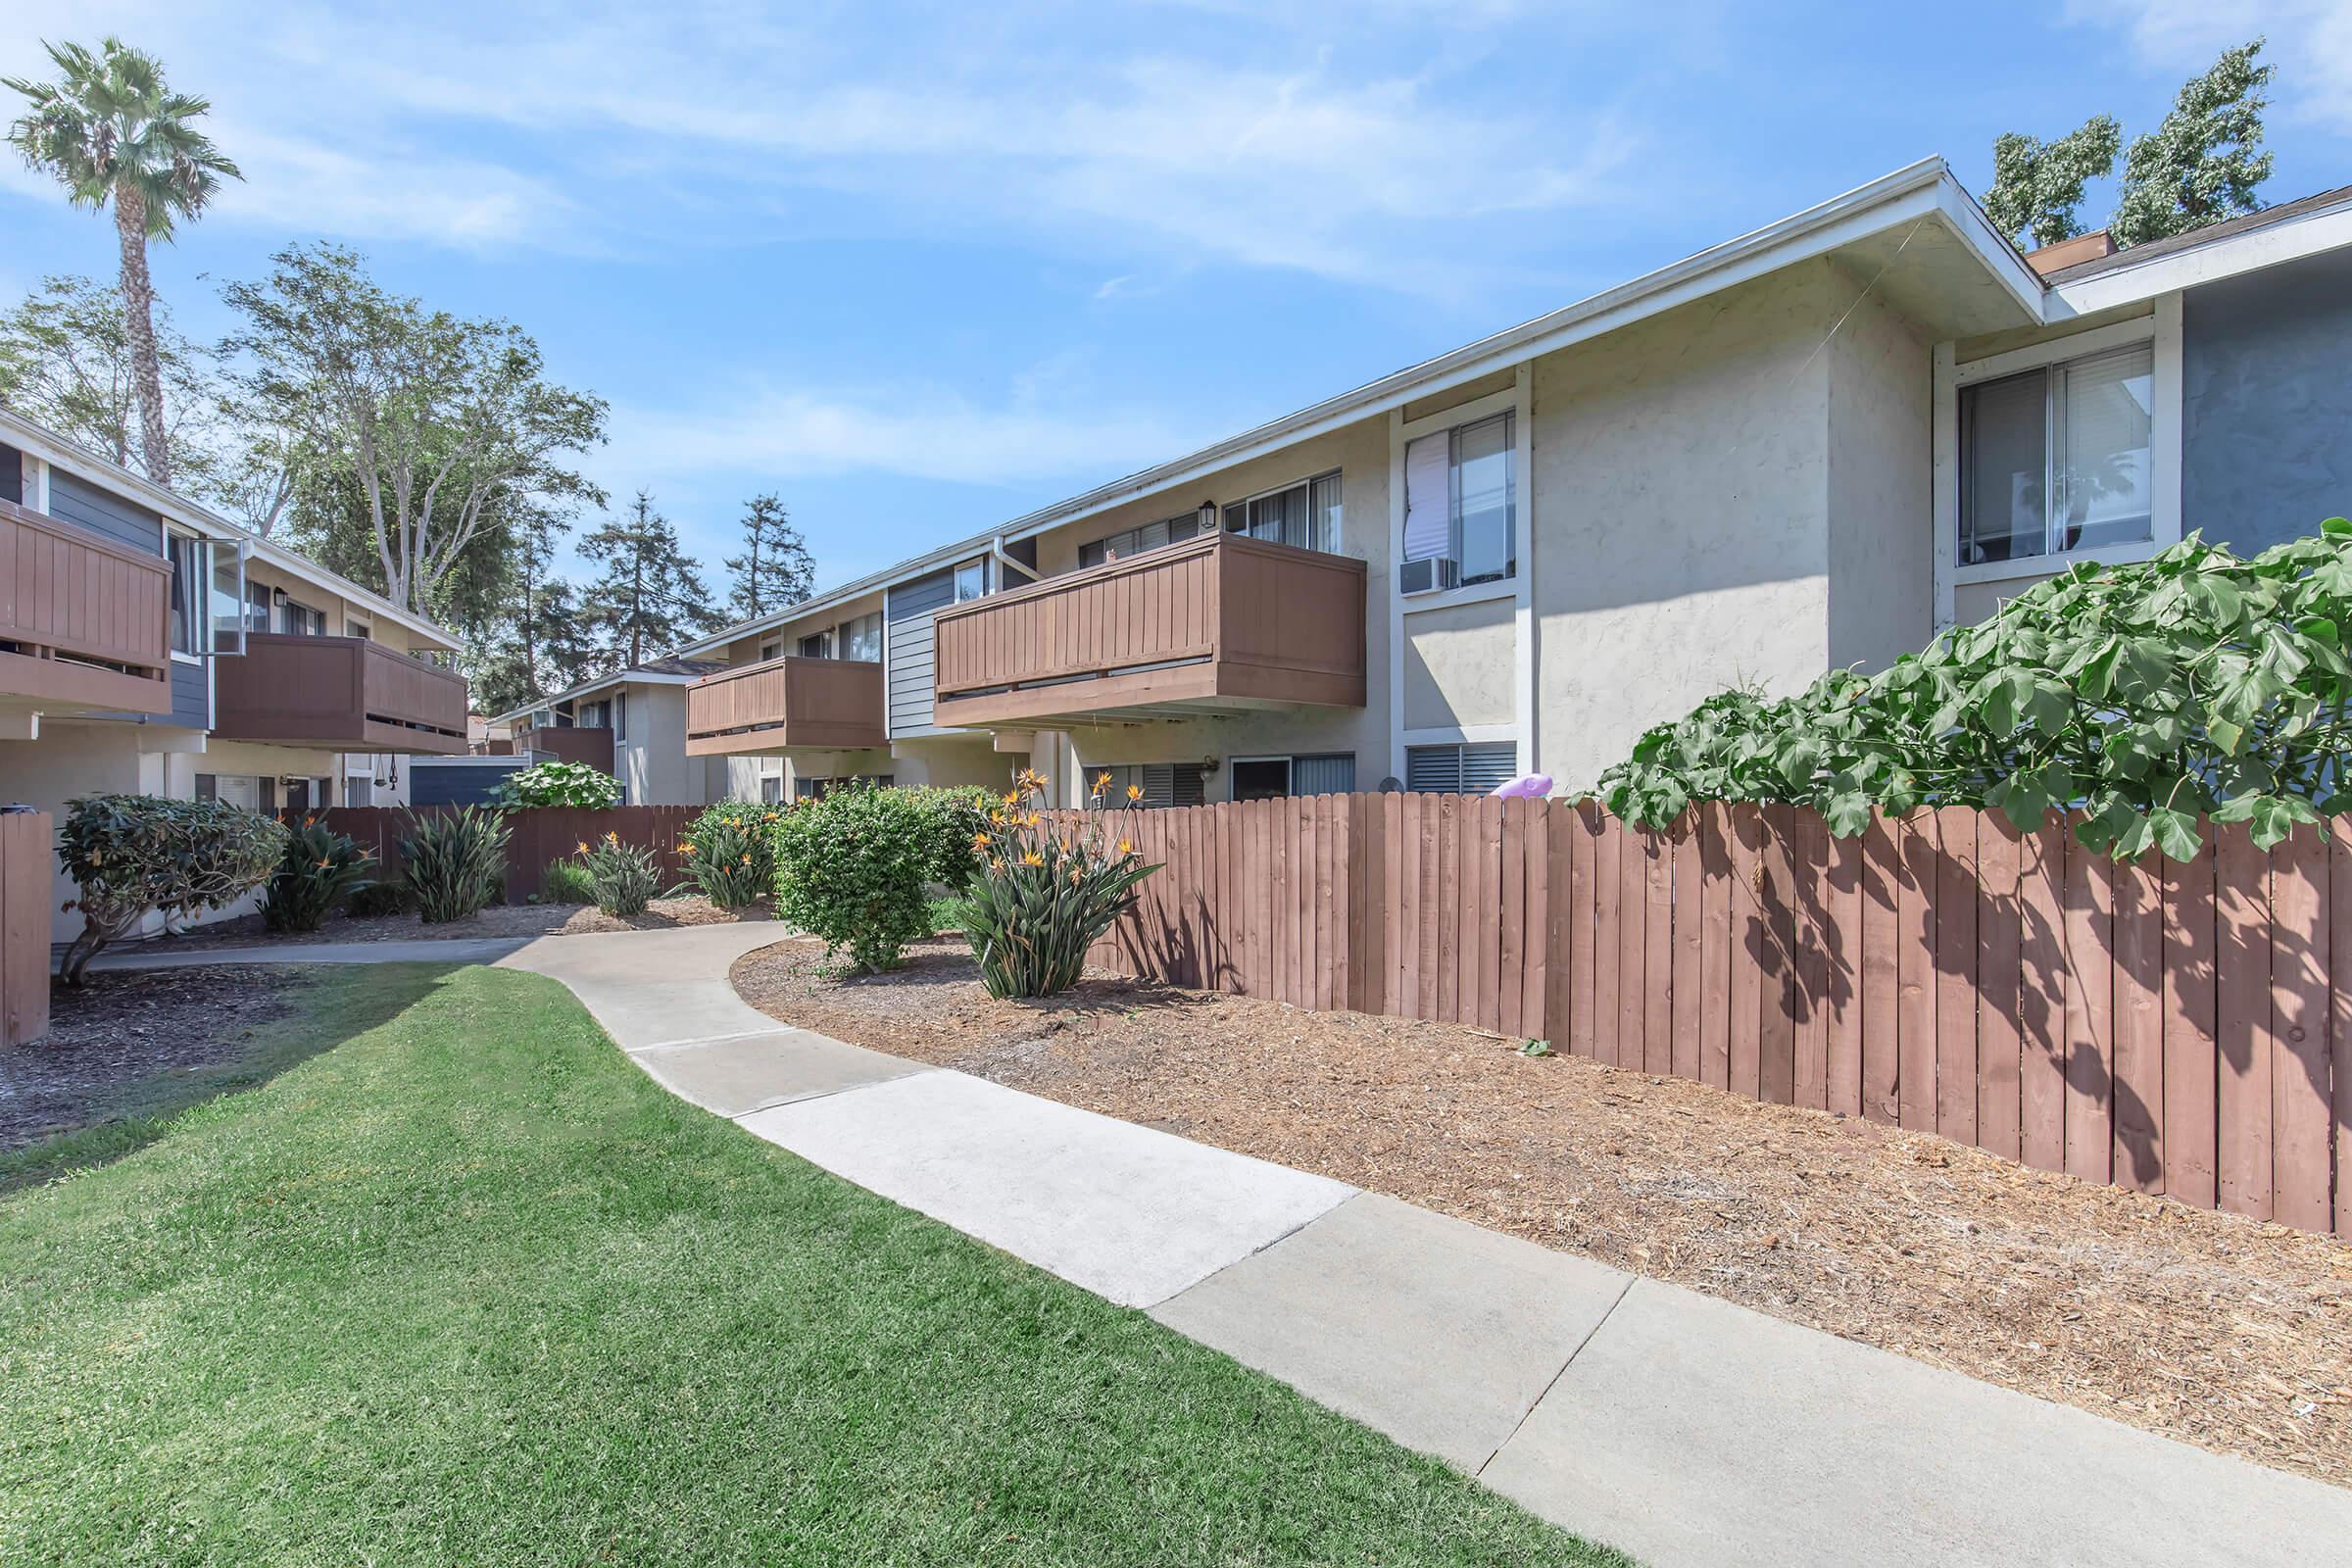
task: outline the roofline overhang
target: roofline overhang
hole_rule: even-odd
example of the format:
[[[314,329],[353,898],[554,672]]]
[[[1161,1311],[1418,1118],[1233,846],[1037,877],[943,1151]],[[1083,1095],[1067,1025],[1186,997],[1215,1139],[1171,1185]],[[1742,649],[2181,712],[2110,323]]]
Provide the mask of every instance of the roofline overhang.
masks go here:
[[[1815,206],[1563,308],[1388,375],[1219,442],[944,546],[771,614],[737,623],[677,650],[687,658],[800,620],[874,591],[1129,502],[1201,477],[1583,341],[1899,225],[1936,220],[1963,241],[2019,308],[2021,326],[2043,322],[2045,291],[2041,280],[1954,176],[1943,157],[1924,159]]]

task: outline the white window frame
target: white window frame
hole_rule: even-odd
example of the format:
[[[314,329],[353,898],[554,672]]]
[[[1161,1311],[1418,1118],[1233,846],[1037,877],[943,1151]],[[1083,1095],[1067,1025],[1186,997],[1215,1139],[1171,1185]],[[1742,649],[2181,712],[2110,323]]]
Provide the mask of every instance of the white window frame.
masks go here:
[[[986,557],[959,562],[951,569],[951,604],[958,604],[987,596],[989,575]],[[964,575],[968,570],[977,573],[977,587],[975,592],[968,594],[963,593]]]
[[[1253,491],[1236,499],[1218,504],[1216,530],[1218,534],[1254,538],[1247,529],[1249,507],[1256,501],[1301,489],[1307,492],[1310,533],[1313,522],[1311,512],[1314,484],[1325,479],[1339,480],[1341,490],[1340,513],[1330,550],[1315,553],[1338,555],[1346,554],[1347,513],[1347,493],[1345,469],[1339,466],[1315,470],[1308,474]],[[1227,512],[1238,507],[1241,511],[1245,526],[1241,529],[1229,528],[1226,522]]]
[[[1956,618],[1956,588],[1971,583],[2038,581],[2085,562],[2119,564],[2147,560],[2181,539],[2183,410],[2180,294],[2158,296],[2151,314],[1960,363],[1950,342],[1935,350],[1935,588],[1936,628],[1950,626]],[[2151,347],[2150,540],[2094,547],[2007,561],[1961,564],[1957,560],[1960,501],[1959,391],[1964,387],[2140,344]]]
[[[1388,542],[1389,681],[1389,776],[1404,779],[1406,745],[1441,744],[1447,740],[1515,740],[1519,774],[1537,770],[1541,722],[1536,686],[1541,631],[1531,601],[1537,570],[1537,478],[1533,459],[1533,366],[1524,360],[1514,368],[1512,386],[1409,421],[1400,408],[1391,412]],[[1512,577],[1406,599],[1396,591],[1396,564],[1403,560],[1406,450],[1417,437],[1471,423],[1506,412],[1513,414],[1513,465],[1515,569]],[[1407,731],[1404,724],[1406,615],[1505,599],[1514,603],[1514,721],[1506,725],[1477,726],[1477,733]]]
[[[785,643],[783,638],[760,643],[755,662],[763,663],[782,657]]]
[[[1272,755],[1238,755],[1227,758],[1224,765],[1229,801],[1239,799],[1233,793],[1236,771],[1241,764],[1280,762],[1284,768],[1284,785],[1282,798],[1291,798],[1295,782],[1295,764],[1293,756],[1289,754]]]

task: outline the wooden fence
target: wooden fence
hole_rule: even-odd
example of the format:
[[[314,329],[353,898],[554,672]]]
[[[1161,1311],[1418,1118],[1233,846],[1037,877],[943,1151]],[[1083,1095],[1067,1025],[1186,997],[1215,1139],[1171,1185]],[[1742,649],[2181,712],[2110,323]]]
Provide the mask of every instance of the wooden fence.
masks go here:
[[[622,843],[653,850],[667,887],[683,879],[683,859],[674,852],[681,835],[704,808],[690,806],[641,806],[605,808],[528,808],[505,812],[510,829],[506,890],[507,903],[523,903],[542,891],[547,862],[573,855],[579,842],[594,842],[609,832],[617,833]],[[332,830],[349,835],[375,855],[382,867],[379,877],[396,877],[401,871],[401,840],[409,831],[413,813],[405,808],[344,807],[318,813]],[[423,815],[448,808],[425,808]]]
[[[50,1019],[50,927],[57,864],[51,816],[44,811],[0,812],[0,1048],[14,1048],[46,1038]]]
[[[1705,806],[1665,833],[1627,828],[1592,805],[1386,793],[1118,813],[1115,828],[1166,868],[1141,885],[1142,906],[1090,956],[1125,972],[1312,1006],[1457,1021],[1643,1072],[1687,1077],[1760,1100],[1844,1112],[1954,1139],[2034,1166],[2323,1232],[2352,1235],[2352,819],[2326,838],[2307,828],[2266,855],[2240,826],[2214,828],[2196,860],[2120,866],[2083,849],[2058,824],[2021,836],[1997,816],[1955,808],[1877,820],[1863,837],[1834,840],[1817,814],[1789,808]]]

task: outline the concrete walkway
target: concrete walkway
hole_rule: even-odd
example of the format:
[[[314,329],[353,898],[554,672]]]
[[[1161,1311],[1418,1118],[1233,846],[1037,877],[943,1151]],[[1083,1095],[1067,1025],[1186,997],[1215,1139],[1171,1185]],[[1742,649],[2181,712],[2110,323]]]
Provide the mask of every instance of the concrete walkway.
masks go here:
[[[631,1057],[672,1091],[828,1169],[1155,1318],[1470,1474],[1557,1523],[1656,1565],[1808,1564],[2269,1564],[2352,1560],[2352,1493],[2205,1451],[1305,1174],[780,1025],[740,1002],[725,977],[735,957],[778,939],[773,925],[543,938],[497,957],[569,985]],[[193,961],[343,961],[448,956],[460,943],[173,956]]]

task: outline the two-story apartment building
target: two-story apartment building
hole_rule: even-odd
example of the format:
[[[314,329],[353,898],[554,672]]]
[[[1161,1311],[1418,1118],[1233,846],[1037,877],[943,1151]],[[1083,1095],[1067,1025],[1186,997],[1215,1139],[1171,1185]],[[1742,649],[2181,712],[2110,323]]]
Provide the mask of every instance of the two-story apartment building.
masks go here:
[[[2252,551],[2352,508],[2352,188],[2111,256],[2094,240],[2030,261],[2001,237],[1940,160],[1930,160],[1601,294],[680,651],[729,666],[687,687],[687,754],[728,758],[730,794],[791,796],[839,777],[1000,784],[1011,765],[1037,765],[1066,805],[1102,767],[1159,805],[1378,787],[1481,790],[1523,770],[1587,785],[1646,728],[1736,683],[1784,693],[1838,665],[1877,667],[2071,562],[2141,559],[2191,529]]]
[[[624,805],[706,805],[728,797],[729,779],[723,762],[689,754],[686,745],[687,690],[696,680],[726,668],[722,661],[659,658],[579,683],[547,699],[490,718],[489,725],[511,737],[514,750],[552,760],[585,763],[614,775]]]
[[[466,742],[466,684],[448,663],[458,645],[449,632],[41,427],[0,410],[0,799],[62,814],[73,797],[114,791],[228,800],[265,812],[347,804],[355,779],[369,779],[374,759],[464,752]],[[55,934],[70,936],[79,918],[60,911]],[[58,903],[74,896],[61,874]]]

